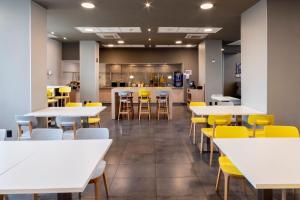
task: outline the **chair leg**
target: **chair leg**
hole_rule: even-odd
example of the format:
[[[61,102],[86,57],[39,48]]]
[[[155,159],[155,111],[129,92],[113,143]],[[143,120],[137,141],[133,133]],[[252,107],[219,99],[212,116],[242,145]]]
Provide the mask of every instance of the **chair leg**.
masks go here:
[[[245,195],[247,195],[247,186],[246,179],[244,178],[240,179],[242,180],[243,188]]]
[[[191,136],[192,132],[193,123],[191,122],[189,134],[189,138]]]
[[[209,166],[212,166],[213,156],[213,152],[214,148],[213,143],[213,138],[210,138],[210,155]]]
[[[106,192],[106,196],[108,200],[109,197],[108,186],[107,179],[105,173],[103,173],[103,179]]]
[[[220,179],[221,172],[221,168],[219,167],[217,178],[216,182],[215,191],[218,192],[219,191]]]
[[[230,177],[227,173],[223,173],[224,175],[224,200],[228,200],[229,188],[229,181]]]
[[[196,142],[196,123],[194,123],[193,126],[193,144],[197,143]]]
[[[287,198],[287,190],[286,189],[282,189],[281,194],[281,200],[286,200]]]
[[[99,177],[95,179],[94,179],[95,193],[95,199],[98,200],[100,199],[100,188]]]
[[[34,196],[34,200],[38,200],[38,194],[35,193]]]
[[[140,102],[139,105],[139,121],[141,118],[141,106],[142,102]]]
[[[201,138],[200,145],[200,154],[204,153],[203,152],[203,142],[204,136],[202,135],[204,135],[202,131],[201,132],[201,136],[200,140]]]
[[[148,103],[148,107],[149,117],[149,121],[151,118],[151,109],[150,100]]]

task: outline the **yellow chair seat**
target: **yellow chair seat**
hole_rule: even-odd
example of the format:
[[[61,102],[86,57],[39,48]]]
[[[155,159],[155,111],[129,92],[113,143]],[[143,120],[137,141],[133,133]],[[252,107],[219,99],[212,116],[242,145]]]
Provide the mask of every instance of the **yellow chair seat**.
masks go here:
[[[89,117],[88,119],[88,123],[91,124],[95,124],[100,122],[100,118],[98,117]]]
[[[140,99],[140,102],[144,103],[148,103],[149,101],[149,99]]]
[[[191,121],[192,119],[192,123],[207,123],[207,119],[204,117],[192,117]]]
[[[263,129],[257,129],[256,128],[255,133],[256,138],[260,138],[265,137],[265,134]],[[249,134],[249,137],[254,137],[253,133],[253,129],[249,128],[248,130]]]
[[[219,159],[219,163],[220,167],[222,170],[224,172],[228,174],[238,176],[242,176],[242,174],[234,165],[226,156],[220,156]]]
[[[53,98],[58,99],[66,99],[71,97],[68,96],[56,96]]]
[[[54,99],[48,99],[48,104],[51,103],[55,103],[59,101],[55,99]]]
[[[213,128],[202,128],[201,130],[203,134],[207,136],[208,137],[213,137]]]
[[[270,120],[266,119],[257,119],[256,122],[256,124],[263,126],[268,125],[270,124]]]

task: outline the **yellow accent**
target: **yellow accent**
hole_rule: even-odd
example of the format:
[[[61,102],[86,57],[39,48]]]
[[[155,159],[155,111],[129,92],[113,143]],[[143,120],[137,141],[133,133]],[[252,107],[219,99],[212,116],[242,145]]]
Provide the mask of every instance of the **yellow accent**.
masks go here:
[[[228,174],[238,176],[243,176],[242,174],[226,156],[220,156],[218,160],[219,162],[220,167],[222,171]]]
[[[88,119],[88,123],[91,124],[95,124],[100,123],[100,118],[98,117],[89,117]]]
[[[260,126],[273,125],[274,123],[274,116],[272,115],[249,115],[248,120],[248,124],[252,126],[251,130],[249,130],[249,136],[252,137],[265,137],[264,130],[263,128],[259,128],[256,126]]]
[[[48,99],[48,104],[53,103],[57,103],[59,101],[55,99]]]
[[[210,138],[213,137],[213,128],[202,128],[201,130],[203,134]]]
[[[52,88],[47,88],[47,95],[48,99],[53,98],[54,98],[55,94],[54,93],[54,89]]]
[[[85,106],[90,107],[101,107],[102,105],[102,103],[100,102],[90,102],[85,104],[87,105]]]
[[[264,127],[265,137],[283,138],[292,137],[299,137],[299,132],[297,127],[293,126],[266,126]]]
[[[190,106],[206,106],[206,102],[190,102]]]
[[[140,97],[145,98],[149,97],[150,95],[150,91],[147,90],[143,88],[138,91],[140,92],[138,92]]]
[[[192,119],[192,123],[207,123],[207,119],[204,117],[192,117],[191,121]]]
[[[82,107],[82,103],[78,102],[68,102],[66,105],[66,107]]]
[[[67,86],[63,86],[65,87],[60,87],[59,89],[59,93],[63,94],[67,94],[71,92],[71,87]]]
[[[217,126],[215,132],[215,138],[248,138],[248,131],[246,127],[242,126]]]

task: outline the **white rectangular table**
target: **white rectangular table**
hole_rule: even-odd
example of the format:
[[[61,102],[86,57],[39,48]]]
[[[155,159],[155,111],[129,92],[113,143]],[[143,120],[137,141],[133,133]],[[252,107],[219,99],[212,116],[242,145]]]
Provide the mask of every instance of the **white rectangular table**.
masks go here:
[[[87,121],[88,119],[88,117],[93,117],[97,115],[106,109],[106,106],[102,106],[98,107],[49,107],[36,111],[26,114],[26,116],[32,116],[40,118],[41,117],[56,117],[60,116],[71,117],[79,117],[83,118],[84,122],[83,125],[84,127],[88,127]]]
[[[112,142],[111,138],[106,140],[77,140],[49,141],[24,141],[0,142],[1,153],[6,154],[6,156],[18,160],[18,164],[10,166],[10,168],[0,175],[0,194],[22,194],[45,193],[60,193],[83,192],[90,179],[91,175],[98,163],[102,160],[109,148]],[[10,151],[13,146],[15,151]]]
[[[254,109],[244,106],[190,106],[191,111],[196,115],[234,115],[239,116],[255,114],[264,114],[264,113]]]
[[[272,189],[283,189],[300,188],[300,158],[299,154],[300,150],[300,138],[250,138],[248,139],[214,139],[214,142],[222,152],[226,155],[248,180],[259,192],[258,199],[272,199]]]

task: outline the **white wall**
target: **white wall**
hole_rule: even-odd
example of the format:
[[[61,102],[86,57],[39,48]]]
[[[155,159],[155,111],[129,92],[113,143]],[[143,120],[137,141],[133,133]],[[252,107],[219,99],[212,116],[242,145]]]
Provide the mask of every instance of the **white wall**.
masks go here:
[[[206,71],[205,69],[206,67],[205,44],[204,42],[201,42],[198,47],[198,57],[199,69],[198,74],[199,72],[198,79],[198,84],[203,86],[205,83],[205,75]]]
[[[267,112],[267,0],[261,0],[251,8],[244,12],[241,17],[241,65],[242,72],[241,76],[242,86],[242,104],[259,110],[263,112]]]
[[[98,42],[94,41],[80,41],[80,97],[81,101],[99,101],[99,46]]]
[[[53,75],[48,78],[47,81],[47,85],[60,85],[60,78],[62,75],[61,65],[62,59],[62,46],[61,42],[52,39],[48,39],[47,42],[47,70],[51,70],[53,74]]]
[[[0,104],[0,108],[1,112],[0,117],[0,128],[11,129],[16,130],[16,127],[14,117],[17,114],[23,114],[29,112],[33,109],[42,105],[46,96],[43,78],[45,74],[36,74],[36,69],[39,72],[45,72],[46,66],[43,61],[39,59],[33,54],[37,53],[36,48],[37,46],[42,47],[40,54],[40,56],[45,56],[43,44],[36,45],[33,40],[43,41],[39,34],[45,32],[44,19],[43,9],[37,9],[34,5],[32,9],[31,0],[0,0],[0,53],[1,57],[0,68],[0,89],[1,93]],[[41,19],[30,20],[35,16],[42,17]],[[33,76],[41,76],[41,80]],[[40,25],[42,26],[36,29],[36,25]],[[33,92],[40,93],[42,94],[33,94]],[[37,69],[39,64],[41,69]],[[31,30],[33,34],[31,38]],[[32,45],[34,49],[30,49]],[[43,86],[43,92],[41,89]]]

